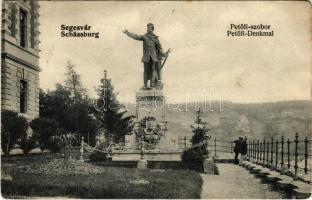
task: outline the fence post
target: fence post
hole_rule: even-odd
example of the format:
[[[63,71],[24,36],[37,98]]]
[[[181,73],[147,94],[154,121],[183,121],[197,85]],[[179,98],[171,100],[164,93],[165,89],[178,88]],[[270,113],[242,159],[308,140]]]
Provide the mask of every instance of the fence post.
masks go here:
[[[263,141],[263,165],[265,164],[265,160],[266,156],[265,158],[266,153],[265,155],[266,147],[265,149],[266,145],[265,138]]]
[[[260,140],[259,147],[259,163],[261,163],[262,157],[262,143]]]
[[[265,162],[265,143],[263,140],[262,147],[262,153],[263,155],[262,160],[262,164],[266,163]]]
[[[260,156],[259,163],[261,163],[263,155],[262,154],[262,150],[263,146],[262,145],[262,141],[260,141],[260,145],[259,152]]]
[[[274,140],[272,136],[271,143],[271,161],[270,162],[272,170],[273,168],[273,154]]]
[[[260,146],[259,140],[257,140],[257,162],[259,162],[260,154],[259,152]]]
[[[249,141],[250,145],[249,152],[250,150],[250,160],[252,157],[252,143],[253,142]]]
[[[80,155],[79,160],[83,162],[84,162],[83,156],[84,150],[83,146],[84,148],[84,138],[82,135],[81,142],[80,151]]]
[[[252,146],[251,150],[252,152],[252,156],[251,154],[253,161],[254,159],[254,141],[251,142],[251,148]]]
[[[277,169],[278,167],[278,139],[276,139],[276,153],[275,160],[276,158],[275,163]]]
[[[249,141],[249,157],[251,160],[252,156],[252,143],[253,142]]]
[[[305,142],[305,156],[304,154],[305,158],[305,165],[304,170],[305,174],[307,174],[308,168],[307,168],[308,154],[308,139],[306,135],[305,139],[304,144]]]
[[[231,147],[230,151],[231,155],[233,152],[233,145],[232,147],[233,144],[231,140],[230,142],[230,149]]]
[[[186,144],[187,140],[187,138],[188,137],[184,136],[184,149],[188,148],[187,147],[187,142]]]
[[[269,161],[269,146],[270,148],[269,144],[270,144],[268,140],[267,145],[267,155],[266,162],[268,165]]]
[[[288,137],[287,142],[287,166],[289,170],[290,168],[290,141]]]
[[[255,159],[257,163],[258,157],[258,143],[259,142],[255,141]]]
[[[215,139],[215,145],[214,143],[215,149],[215,158],[217,156],[216,151],[217,150],[216,147],[217,149],[216,142],[216,137]]]
[[[257,142],[253,141],[253,156],[254,162],[256,159],[256,143]]]
[[[249,149],[249,140],[247,143],[247,157],[248,159],[250,154]]]
[[[295,169],[295,177],[297,180],[297,176],[298,164],[298,133],[296,133],[295,138],[295,163],[294,167]]]
[[[281,136],[281,168],[283,168],[284,162],[284,136]]]

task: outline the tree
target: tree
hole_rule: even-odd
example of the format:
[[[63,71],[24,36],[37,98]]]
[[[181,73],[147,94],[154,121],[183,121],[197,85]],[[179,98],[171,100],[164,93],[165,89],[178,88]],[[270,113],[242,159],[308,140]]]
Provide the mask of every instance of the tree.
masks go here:
[[[192,147],[182,152],[182,160],[185,162],[200,161],[204,161],[204,160],[208,155],[208,140],[212,137],[207,134],[210,129],[206,127],[207,123],[202,121],[201,112],[200,108],[196,113],[195,125],[191,125],[192,130],[193,134],[191,141],[192,143]]]
[[[92,108],[92,111],[95,117],[99,120],[101,129],[102,127],[105,131],[105,136],[108,141],[112,140],[116,143],[124,140],[125,135],[132,131],[133,125],[133,116],[131,115],[126,116],[126,111],[124,110],[124,106],[119,103],[116,98],[116,93],[114,93],[114,89],[111,83],[111,80],[106,78],[106,70],[105,75],[103,79],[101,79],[101,85],[97,89],[98,98],[96,102]]]
[[[65,117],[70,111],[70,107],[73,103],[71,98],[70,96],[70,92],[64,87],[60,84],[58,84],[60,83],[56,84],[56,88],[54,91],[50,91],[46,93],[44,91],[40,90],[39,96],[39,100],[40,112],[39,114],[41,118],[49,118],[54,119],[59,122],[64,122],[65,118]]]
[[[77,72],[74,67],[74,64],[73,66],[69,60],[68,63],[66,67],[67,68],[67,72],[65,73],[66,77],[65,84],[66,89],[69,91],[74,103],[83,99],[86,97],[86,90],[82,85],[80,76]]]
[[[60,84],[56,84],[56,90],[46,93],[42,91],[40,93],[40,118],[52,119],[56,120],[58,124],[58,127],[62,127],[67,131],[77,135],[75,136],[84,136],[91,146],[95,145],[95,141],[97,130],[97,121],[90,116],[90,106],[87,99],[79,99],[79,101],[74,102],[70,95],[70,91],[69,91],[64,87]]]
[[[21,138],[24,134],[25,136],[28,127],[28,123],[25,117],[20,116],[19,117],[17,112],[6,110],[5,110],[1,112],[1,147],[5,155],[9,155],[9,153],[17,142],[17,140]]]
[[[197,112],[196,110],[197,116],[196,114],[195,126],[193,125],[191,125],[193,136],[191,140],[193,146],[196,145],[201,148],[206,149],[207,149],[208,141],[210,138],[211,137],[207,134],[210,129],[206,127],[207,123],[202,121],[201,111],[200,108]]]

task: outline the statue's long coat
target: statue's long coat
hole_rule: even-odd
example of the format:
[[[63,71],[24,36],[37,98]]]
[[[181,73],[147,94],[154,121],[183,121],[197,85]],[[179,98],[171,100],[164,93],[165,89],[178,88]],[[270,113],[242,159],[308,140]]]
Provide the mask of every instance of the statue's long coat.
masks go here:
[[[158,38],[159,37],[152,33],[147,33],[143,35],[138,35],[129,32],[128,35],[129,36],[134,39],[136,40],[143,41],[143,56],[141,61],[144,62],[149,62],[150,60],[151,57],[153,61],[154,62],[160,62],[161,57],[165,56]]]

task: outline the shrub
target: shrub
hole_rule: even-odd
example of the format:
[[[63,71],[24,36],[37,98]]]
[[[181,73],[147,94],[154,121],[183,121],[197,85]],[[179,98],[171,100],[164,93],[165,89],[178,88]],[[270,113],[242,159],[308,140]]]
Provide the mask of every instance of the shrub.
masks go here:
[[[9,153],[17,142],[17,140],[21,138],[24,134],[25,136],[28,127],[28,123],[25,117],[20,116],[19,117],[17,112],[5,110],[1,112],[1,147],[5,155],[9,155]]]
[[[20,143],[20,147],[23,151],[24,154],[28,154],[30,151],[36,147],[36,141],[34,137],[32,136],[29,137],[25,134],[21,139]]]
[[[181,157],[183,162],[203,162],[206,157],[207,157],[207,152],[208,154],[207,150],[203,149],[192,148],[184,150]]]
[[[74,142],[76,142],[76,139],[74,135],[70,133],[67,133],[65,129],[61,128],[58,128],[56,131],[56,135],[51,136],[48,141],[48,147],[47,147],[50,151],[54,153],[59,152],[63,149],[65,149],[65,153],[72,148]]]
[[[91,161],[98,162],[104,161],[108,160],[108,153],[98,152],[99,151],[94,151],[90,154],[89,158]]]
[[[44,118],[36,118],[30,123],[30,127],[32,128],[34,133],[34,137],[39,143],[41,150],[47,149],[49,144],[48,144],[50,136],[56,135],[57,131],[57,130],[59,126],[58,122],[54,119]]]
[[[188,149],[184,150],[181,156],[182,161],[186,163],[191,162],[201,162],[205,160],[205,158],[207,158],[209,153],[207,149],[208,145],[208,140],[212,137],[207,134],[210,129],[206,127],[207,123],[202,121],[201,115],[201,111],[199,110],[198,109],[195,124],[196,125],[191,125],[192,130],[193,134],[191,141],[192,143],[192,147]]]

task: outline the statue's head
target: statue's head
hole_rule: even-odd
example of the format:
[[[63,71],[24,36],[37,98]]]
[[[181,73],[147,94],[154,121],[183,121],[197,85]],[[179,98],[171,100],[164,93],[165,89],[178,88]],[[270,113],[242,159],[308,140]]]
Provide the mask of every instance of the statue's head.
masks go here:
[[[148,23],[147,26],[147,32],[149,33],[154,31],[154,25],[152,23]]]

